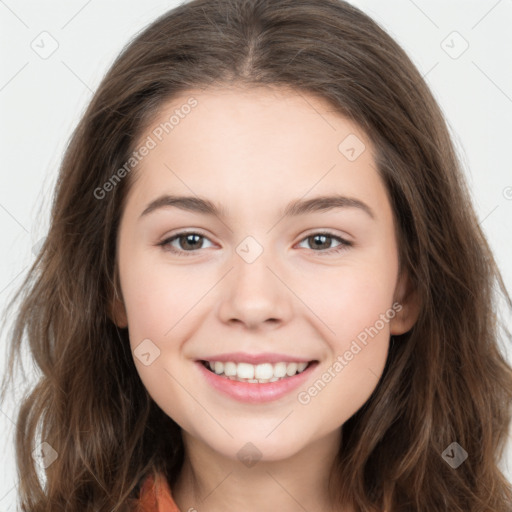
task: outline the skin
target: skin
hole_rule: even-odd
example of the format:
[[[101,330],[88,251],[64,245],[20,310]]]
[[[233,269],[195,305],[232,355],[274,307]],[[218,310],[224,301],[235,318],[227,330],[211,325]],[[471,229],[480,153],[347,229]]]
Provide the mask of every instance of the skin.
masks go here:
[[[335,510],[327,495],[327,477],[341,440],[340,428],[371,396],[385,367],[390,335],[410,330],[418,314],[405,275],[400,273],[392,209],[383,183],[376,170],[372,146],[365,133],[320,98],[284,89],[230,89],[190,91],[166,104],[140,141],[144,140],[192,95],[199,103],[139,164],[122,213],[117,249],[122,300],[115,303],[112,314],[119,327],[128,326],[132,351],[146,338],[160,350],[159,356],[147,366],[133,356],[140,378],[155,402],[182,427],[187,457],[178,484],[171,490],[180,510],[222,511],[305,510]],[[372,325],[398,301],[402,308],[307,405],[299,403],[295,391],[272,403],[246,404],[220,394],[201,377],[194,361],[215,354],[239,351],[251,353],[277,352],[320,361],[301,392],[313,384],[368,326]],[[357,199],[372,208],[374,219],[360,208],[347,207],[286,218],[280,213],[290,201],[337,193]],[[201,196],[223,206],[225,218],[165,206],[140,217],[148,204],[163,194]],[[355,134],[367,148],[352,162],[337,147],[348,134]],[[248,263],[235,250],[249,234],[264,250],[254,262]],[[253,467],[245,467],[236,454],[249,441],[261,452],[261,458]],[[353,244],[336,253],[341,243],[335,238],[317,241],[308,237],[325,229]],[[166,248],[157,244],[186,229],[207,238],[173,240]],[[171,244],[182,256],[168,251]]]

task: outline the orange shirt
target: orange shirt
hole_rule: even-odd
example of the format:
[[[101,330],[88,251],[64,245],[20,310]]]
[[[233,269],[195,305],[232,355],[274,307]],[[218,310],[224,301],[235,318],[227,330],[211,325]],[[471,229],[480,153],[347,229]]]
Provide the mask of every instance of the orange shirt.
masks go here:
[[[141,489],[139,501],[139,512],[180,512],[172,497],[167,481],[163,475],[159,474],[155,483],[151,474],[145,481]]]

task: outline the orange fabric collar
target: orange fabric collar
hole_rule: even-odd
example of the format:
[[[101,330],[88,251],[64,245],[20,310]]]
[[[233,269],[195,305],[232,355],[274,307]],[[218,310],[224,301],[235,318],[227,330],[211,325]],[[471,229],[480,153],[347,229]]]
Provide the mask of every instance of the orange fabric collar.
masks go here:
[[[141,489],[139,501],[141,512],[180,512],[172,497],[172,495],[166,479],[159,473],[155,482],[151,474],[145,481]]]

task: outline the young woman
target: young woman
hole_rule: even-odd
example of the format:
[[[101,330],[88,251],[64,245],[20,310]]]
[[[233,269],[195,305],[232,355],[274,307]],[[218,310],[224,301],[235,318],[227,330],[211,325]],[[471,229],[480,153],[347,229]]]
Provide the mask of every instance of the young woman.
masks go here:
[[[21,509],[28,511],[316,511],[510,511],[512,491],[498,466],[510,421],[512,374],[498,347],[497,290],[511,302],[475,215],[442,113],[421,76],[402,49],[369,16],[340,0],[194,0],[167,13],[142,32],[120,55],[97,90],[66,151],[55,195],[50,233],[18,297],[22,300],[12,335],[11,374],[25,335],[42,379],[20,406],[16,441]],[[41,482],[33,452],[39,450],[46,483]]]

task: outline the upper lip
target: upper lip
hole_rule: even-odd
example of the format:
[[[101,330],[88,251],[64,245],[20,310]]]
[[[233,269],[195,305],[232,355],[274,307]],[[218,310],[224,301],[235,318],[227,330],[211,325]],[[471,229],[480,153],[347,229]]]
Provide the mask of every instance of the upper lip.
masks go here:
[[[314,360],[313,359],[297,357],[297,356],[275,353],[268,353],[252,354],[240,352],[235,352],[231,353],[227,353],[209,356],[199,359],[201,361],[235,362],[236,363],[247,363],[255,365],[263,363],[294,362],[298,363],[303,362],[307,363]]]

